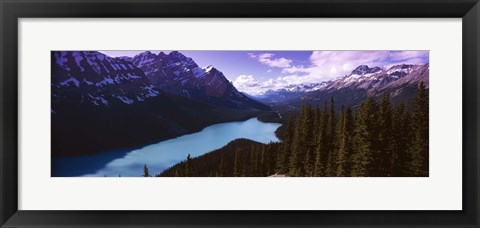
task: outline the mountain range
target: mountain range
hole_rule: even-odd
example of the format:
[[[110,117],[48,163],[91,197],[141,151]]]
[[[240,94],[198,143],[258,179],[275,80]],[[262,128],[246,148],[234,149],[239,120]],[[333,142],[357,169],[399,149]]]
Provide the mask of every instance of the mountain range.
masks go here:
[[[355,106],[364,101],[367,96],[378,97],[384,93],[389,93],[393,102],[408,101],[412,99],[415,94],[418,83],[423,82],[428,88],[429,82],[429,64],[421,65],[402,64],[400,65],[395,65],[387,69],[383,69],[379,67],[370,67],[366,65],[361,65],[354,69],[350,74],[339,77],[334,80],[318,83],[292,85],[283,89],[277,90],[270,90],[256,98],[275,107],[274,109],[298,109],[301,99],[309,99],[313,104],[322,105],[332,97],[337,104],[347,106]]]
[[[136,146],[154,142],[201,130],[205,127],[217,123],[244,120],[269,111],[270,107],[259,102],[238,91],[224,76],[220,71],[212,67],[200,68],[190,59],[177,52],[154,54],[146,52],[132,58],[126,57],[110,57],[100,52],[92,51],[53,51],[51,55],[51,73],[52,155],[80,155]]]
[[[170,52],[168,55],[162,52],[157,55],[150,52],[144,52],[131,58],[127,57],[112,58],[102,53],[94,51],[61,51],[52,53],[52,103],[61,102],[72,102],[81,104],[106,105],[120,102],[131,105],[135,102],[141,102],[152,97],[156,97],[163,92],[186,97],[217,106],[238,109],[248,109],[269,110],[268,106],[250,98],[236,89],[221,72],[212,66],[201,68],[191,59],[176,51]]]

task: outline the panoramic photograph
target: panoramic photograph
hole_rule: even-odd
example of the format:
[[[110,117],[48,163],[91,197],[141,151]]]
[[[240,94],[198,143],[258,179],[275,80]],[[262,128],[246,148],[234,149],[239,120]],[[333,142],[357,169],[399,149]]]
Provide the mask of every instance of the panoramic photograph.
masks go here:
[[[207,50],[51,50],[51,177],[107,177],[111,178],[132,177],[429,177],[429,51],[423,50],[282,51],[274,50],[223,51]]]

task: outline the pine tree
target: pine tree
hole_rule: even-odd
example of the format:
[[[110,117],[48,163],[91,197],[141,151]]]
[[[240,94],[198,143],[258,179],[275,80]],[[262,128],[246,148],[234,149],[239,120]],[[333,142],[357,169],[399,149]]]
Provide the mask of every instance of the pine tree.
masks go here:
[[[306,175],[307,176],[312,176],[313,174],[314,161],[316,144],[314,130],[314,122],[315,120],[314,113],[309,102],[307,102],[304,109],[303,124],[302,122],[303,127],[302,131],[304,132],[302,134],[305,138],[305,146],[303,150],[303,155],[301,167],[301,172],[302,176]]]
[[[355,125],[353,113],[351,108],[349,106],[346,111],[345,115],[344,122],[343,132],[345,136],[344,149],[344,156],[346,160],[344,167],[344,171],[345,175],[349,174],[351,170],[352,163],[351,162],[351,156],[354,150],[353,140],[354,136]]]
[[[275,172],[275,165],[277,162],[276,160],[277,156],[276,154],[278,150],[274,150],[272,147],[272,144],[268,144],[264,147],[266,147],[266,151],[265,166],[265,176],[269,176]]]
[[[304,171],[303,168],[303,159],[302,159],[307,147],[306,142],[306,129],[304,125],[307,122],[305,121],[306,115],[306,106],[304,102],[302,102],[300,115],[298,117],[292,144],[292,151],[289,160],[289,172],[290,176],[303,176]]]
[[[259,162],[259,166],[258,164],[259,168],[259,176],[264,176],[266,175],[265,164],[265,146],[261,146],[261,152]]]
[[[291,155],[290,153],[289,160],[289,175],[292,176],[300,176],[300,161],[299,163],[301,150],[303,149],[301,132],[300,127],[301,129],[300,118],[297,122],[294,135],[294,140],[293,138],[291,149],[292,147]]]
[[[240,161],[239,160],[239,148],[237,147],[235,151],[234,162],[233,176],[237,177],[241,176],[239,166]]]
[[[306,153],[304,167],[305,172],[305,176],[313,176],[314,174],[314,165],[315,159],[313,159],[313,157],[315,153],[310,150],[312,149],[308,148]]]
[[[375,143],[375,153],[373,156],[374,160],[372,165],[373,169],[373,175],[378,176],[391,176],[391,159],[393,154],[394,146],[394,139],[392,133],[392,112],[390,102],[390,97],[388,93],[384,93],[379,104],[378,127],[377,131],[377,135]]]
[[[151,177],[149,173],[149,168],[148,170],[147,164],[144,164],[144,170],[143,168],[144,172],[143,177]]]
[[[241,176],[244,177],[249,176],[249,172],[248,171],[250,166],[249,162],[250,162],[248,155],[249,157],[249,153],[247,152],[242,154],[242,163],[241,168],[242,166],[241,172]]]
[[[226,162],[224,158],[224,154],[222,152],[221,157],[221,158],[218,170],[219,174],[219,176],[223,177],[228,175],[227,173],[227,169]]]
[[[374,147],[373,148],[376,135],[375,128],[376,128],[375,124],[377,120],[376,108],[377,108],[373,98],[369,96],[365,102],[361,106],[356,120],[354,141],[355,151],[352,157],[352,165],[351,176],[368,176],[372,175],[372,169],[371,165],[373,161]]]
[[[322,121],[322,113],[319,106],[317,105],[314,110],[313,112],[314,118],[314,125],[313,130],[315,143],[319,143],[318,142],[320,135],[319,135],[321,131]]]
[[[276,168],[276,172],[280,173],[282,174],[287,173],[289,165],[289,159],[291,151],[291,145],[293,140],[294,134],[294,124],[293,119],[294,118],[290,117],[289,118],[286,125],[284,135],[284,140],[281,147],[277,157]]]
[[[411,154],[412,160],[410,164],[410,169],[411,175],[416,176],[429,176],[429,115],[428,98],[426,92],[426,88],[423,82],[421,82],[418,87],[413,109],[413,132],[414,136],[410,154]]]
[[[322,163],[322,157],[321,146],[322,145],[318,144],[316,149],[315,156],[314,171],[313,176],[320,177],[318,176],[322,176],[322,168],[323,170]]]
[[[332,96],[330,102],[330,107],[327,119],[326,132],[326,144],[324,148],[325,148],[326,155],[325,157],[327,158],[325,166],[325,176],[334,176],[334,164],[333,164],[335,159],[334,155],[335,145],[335,115],[334,100]]]
[[[324,103],[323,111],[318,113],[319,117],[318,123],[321,125],[317,129],[317,144],[315,150],[314,176],[324,176],[325,172],[325,168],[328,160],[325,158],[328,158],[327,148],[328,146],[327,121],[328,115],[327,102]]]
[[[258,176],[258,168],[257,163],[256,150],[255,146],[253,146],[251,147],[250,156],[249,175],[249,176],[256,177]]]
[[[340,117],[337,126],[337,137],[338,143],[337,141],[338,146],[337,153],[336,158],[337,156],[336,165],[336,176],[345,176],[346,172],[348,155],[348,146],[347,139],[348,141],[350,136],[348,133],[347,124],[350,124],[347,119],[347,117],[343,107],[342,105]]]
[[[185,176],[188,177],[193,176],[193,170],[190,163],[191,163],[191,155],[189,154],[188,153],[187,158],[185,162]]]
[[[410,167],[408,162],[412,160],[408,150],[410,146],[412,140],[411,139],[410,115],[408,112],[407,104],[405,102],[401,102],[397,108],[394,113],[393,124],[393,132],[395,140],[394,148],[390,163],[391,169],[391,176],[408,176]]]

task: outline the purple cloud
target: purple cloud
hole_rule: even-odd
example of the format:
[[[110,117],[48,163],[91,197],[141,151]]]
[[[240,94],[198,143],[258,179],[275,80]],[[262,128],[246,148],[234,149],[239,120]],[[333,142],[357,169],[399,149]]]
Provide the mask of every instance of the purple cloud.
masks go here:
[[[275,67],[282,68],[291,67],[292,60],[285,58],[271,58],[275,55],[271,53],[264,53],[260,54],[248,53],[249,57],[257,60],[261,63],[266,65],[270,67]]]

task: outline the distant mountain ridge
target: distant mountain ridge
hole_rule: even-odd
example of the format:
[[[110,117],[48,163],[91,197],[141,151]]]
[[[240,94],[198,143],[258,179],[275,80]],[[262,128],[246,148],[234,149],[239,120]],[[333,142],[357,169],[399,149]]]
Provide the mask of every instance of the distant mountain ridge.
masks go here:
[[[282,89],[274,90],[270,90],[263,94],[254,97],[265,98],[271,96],[299,96],[310,92],[332,90],[345,88],[356,89],[364,89],[371,93],[373,93],[390,88],[401,86],[405,84],[417,84],[422,80],[428,88],[429,78],[429,64],[421,65],[416,65],[403,64],[399,65],[395,65],[385,70],[379,67],[373,67],[371,68],[366,65],[361,65],[356,68],[349,74],[330,81],[326,81],[319,83],[300,84],[290,85]]]
[[[421,65],[402,64],[393,66],[386,70],[384,70],[378,67],[370,68],[366,65],[362,65],[353,70],[351,74],[337,79],[331,82],[325,89],[338,89],[347,87],[365,89],[371,93],[391,87],[395,85],[400,85],[406,83],[412,84],[422,81],[428,86],[429,64]]]
[[[413,99],[417,86],[422,81],[428,89],[429,83],[429,63],[422,65],[417,65],[405,64],[395,65],[387,69],[383,69],[379,67],[369,67],[366,65],[361,65],[356,68],[348,75],[342,76],[330,81],[305,85],[294,85],[295,90],[284,89],[272,91],[268,91],[264,94],[256,97],[261,101],[275,107],[274,109],[291,110],[299,109],[300,99],[308,99],[315,105],[322,105],[332,97],[340,108],[341,105],[348,106],[356,106],[365,100],[367,96],[377,97],[384,93],[389,93],[393,102],[405,101],[409,101]],[[311,88],[317,88],[312,90]]]

